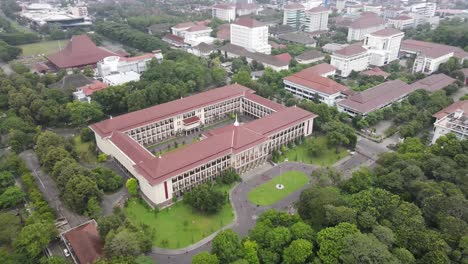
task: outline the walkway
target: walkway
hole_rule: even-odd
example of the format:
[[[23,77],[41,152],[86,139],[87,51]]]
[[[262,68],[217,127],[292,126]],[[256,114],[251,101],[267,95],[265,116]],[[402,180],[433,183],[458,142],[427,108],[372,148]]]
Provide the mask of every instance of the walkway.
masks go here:
[[[223,228],[232,228],[241,237],[247,235],[249,230],[253,228],[256,222],[257,217],[265,211],[272,208],[283,211],[288,209],[292,206],[294,202],[298,200],[300,193],[305,189],[311,186],[311,182],[302,188],[275,204],[270,206],[257,206],[250,203],[247,199],[247,194],[254,188],[269,180],[274,178],[287,171],[294,170],[303,172],[309,176],[312,171],[316,169],[316,166],[297,163],[289,162],[273,167],[269,166],[261,167],[256,171],[248,173],[246,178],[243,177],[244,181],[236,186],[230,193],[231,202],[235,212],[235,219],[233,223]],[[186,248],[173,250],[157,248],[153,248],[153,252],[149,254],[157,263],[178,264],[191,263],[192,257],[202,251],[209,251],[211,248],[211,241],[217,233],[214,233],[208,237]],[[261,169],[268,168],[267,170]]]

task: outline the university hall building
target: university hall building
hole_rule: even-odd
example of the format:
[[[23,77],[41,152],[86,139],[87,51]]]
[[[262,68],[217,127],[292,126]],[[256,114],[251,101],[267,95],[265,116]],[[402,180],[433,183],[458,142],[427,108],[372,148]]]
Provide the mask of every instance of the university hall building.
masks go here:
[[[98,148],[104,153],[112,157],[122,169],[138,180],[141,192],[154,205],[165,205],[171,203],[173,197],[178,197],[195,186],[212,180],[226,170],[232,169],[241,174],[267,161],[272,152],[282,146],[299,138],[312,134],[314,119],[316,115],[295,106],[287,107],[266,99],[255,94],[253,90],[237,84],[233,84],[211,90],[184,98],[108,119],[89,126],[94,131]],[[255,118],[254,120],[246,123],[233,122],[232,124],[210,130],[204,131],[199,141],[161,155],[154,155],[144,147],[162,142],[172,138],[213,125],[237,113]]]

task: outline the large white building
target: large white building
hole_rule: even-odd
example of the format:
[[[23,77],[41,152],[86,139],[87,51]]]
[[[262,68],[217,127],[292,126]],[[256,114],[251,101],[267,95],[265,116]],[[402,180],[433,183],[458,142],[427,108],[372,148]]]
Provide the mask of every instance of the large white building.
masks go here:
[[[230,22],[235,20],[236,16],[236,9],[235,5],[231,4],[217,4],[212,7],[212,17],[214,18],[218,18],[218,19]]]
[[[415,59],[412,71],[415,72],[419,72],[427,74],[431,74],[439,69],[440,64],[447,62],[452,56],[458,59],[460,63],[468,59],[468,52],[465,52],[462,48],[440,44],[409,39],[403,41],[400,50],[407,54],[414,55]]]
[[[390,62],[398,59],[401,42],[404,36],[404,33],[397,29],[391,28],[387,28],[366,35],[364,43],[364,47],[369,50],[370,58],[369,64],[376,66],[382,66],[387,64]]]
[[[257,52],[261,53],[270,54],[271,52],[271,47],[268,43],[268,26],[265,24],[251,18],[246,17],[242,17],[231,23],[230,34],[230,40],[231,44],[236,45],[242,47],[251,52]]]
[[[126,72],[133,71],[140,74],[145,71],[148,67],[149,62],[153,59],[160,60],[162,59],[162,55],[159,51],[154,53],[149,53],[138,56],[132,57],[125,57],[113,56],[107,57],[97,63],[97,71],[99,76],[103,77],[112,74],[120,72]]]
[[[327,8],[323,7],[315,7],[310,9],[305,12],[304,23],[304,27],[305,25],[304,31],[310,32],[321,31],[328,31],[328,20],[330,11]]]
[[[436,142],[438,138],[447,134],[450,133],[454,134],[459,140],[468,139],[468,101],[464,101],[458,101],[433,115],[436,119],[434,126],[434,133],[432,141],[432,145]]]
[[[384,21],[382,18],[372,13],[368,13],[354,20],[348,27],[348,34],[347,38],[348,42],[355,41],[359,41],[364,40],[366,34],[372,33],[385,28]]]
[[[285,5],[283,8],[283,25],[287,25],[291,27],[296,29],[300,29],[300,28],[303,23],[305,14],[305,8],[302,4],[298,3],[290,3],[292,4]]]
[[[360,44],[354,44],[346,47],[340,50],[334,52],[331,56],[331,60],[330,64],[337,68],[337,74],[343,77],[346,77],[350,75],[352,71],[360,72],[367,69],[369,65],[370,59],[370,55],[367,50]]]
[[[423,3],[418,3],[411,5],[407,8],[407,11],[418,14],[424,16],[431,17],[435,16],[437,5],[436,3],[430,2],[421,2]]]
[[[415,26],[415,22],[414,18],[411,17],[406,15],[402,15],[397,17],[392,18],[388,18],[386,23],[388,27],[391,27],[402,30],[413,27]]]
[[[184,43],[190,44],[191,46],[195,46],[202,42],[209,44],[213,43],[215,39],[211,35],[212,29],[206,25],[210,22],[208,21],[198,21],[196,22],[189,22],[181,23],[171,27],[171,33],[176,36],[180,37],[184,39]]]
[[[181,196],[200,184],[212,181],[226,170],[234,170],[239,173],[244,173],[266,162],[273,151],[295,140],[312,134],[315,115],[298,107],[285,107],[254,94],[254,91],[240,85],[234,84],[155,106],[109,119],[89,126],[95,134],[97,147],[112,158],[124,172],[138,180],[140,190],[145,199],[152,205],[166,206],[172,203],[173,199]],[[201,126],[212,124],[226,118],[235,112],[258,119],[245,123],[239,122],[205,132],[199,141],[167,153],[154,155],[144,147],[170,139],[177,135],[200,130]]]

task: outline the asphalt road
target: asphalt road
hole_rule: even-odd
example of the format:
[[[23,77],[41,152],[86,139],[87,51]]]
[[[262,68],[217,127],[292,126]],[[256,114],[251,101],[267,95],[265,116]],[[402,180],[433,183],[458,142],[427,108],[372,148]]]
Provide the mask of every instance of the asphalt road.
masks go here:
[[[66,207],[59,197],[59,191],[53,179],[46,173],[40,168],[40,164],[36,155],[33,150],[26,150],[19,155],[26,164],[27,168],[31,171],[34,177],[38,180],[39,184],[38,184],[41,191],[44,194],[45,198],[51,207],[55,209],[58,217],[63,217],[67,219],[71,227],[74,227],[88,220],[87,218],[81,215],[75,213]]]

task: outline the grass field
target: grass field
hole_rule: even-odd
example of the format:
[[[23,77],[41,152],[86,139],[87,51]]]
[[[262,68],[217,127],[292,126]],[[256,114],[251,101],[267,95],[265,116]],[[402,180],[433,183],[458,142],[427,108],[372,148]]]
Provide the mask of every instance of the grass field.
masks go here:
[[[68,42],[68,40],[56,40],[52,41],[45,41],[36,43],[21,45],[17,46],[21,48],[22,48],[23,51],[22,56],[29,56],[43,54],[47,55],[58,51],[66,46]]]
[[[343,148],[337,153],[334,147],[331,148],[327,146],[326,147],[327,141],[326,137],[322,136],[323,137],[317,137],[318,141],[326,146],[324,151],[317,157],[312,157],[308,151],[306,142],[294,148],[288,150],[281,156],[279,160],[282,161],[286,158],[290,161],[296,161],[311,164],[325,166],[330,166],[334,164],[334,163],[348,155],[347,151]],[[305,141],[310,140],[309,138]]]
[[[289,171],[255,188],[249,192],[248,197],[249,201],[253,203],[258,205],[265,206],[271,205],[281,200],[302,187],[308,183],[309,179],[305,173],[297,171]],[[276,185],[280,183],[284,185],[284,189],[280,190],[276,188]]]
[[[77,152],[80,162],[85,163],[94,163],[97,161],[96,156],[90,148],[90,142],[82,142],[81,138],[78,134],[77,136],[73,137],[74,147],[75,145],[75,151]]]
[[[213,233],[234,220],[234,213],[230,203],[226,203],[220,212],[214,215],[206,215],[198,213],[188,205],[182,202],[177,203],[156,213],[136,199],[131,199],[125,209],[131,221],[137,223],[143,223],[153,227],[156,233],[153,245],[163,248],[169,248],[173,249],[185,247],[197,242]],[[231,186],[222,186],[225,191],[229,190]]]

